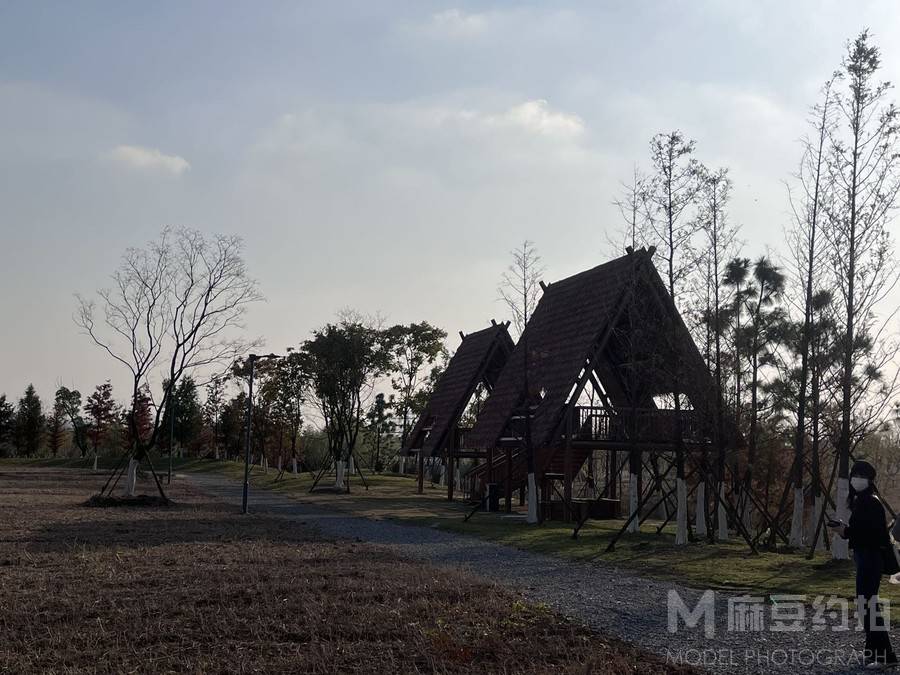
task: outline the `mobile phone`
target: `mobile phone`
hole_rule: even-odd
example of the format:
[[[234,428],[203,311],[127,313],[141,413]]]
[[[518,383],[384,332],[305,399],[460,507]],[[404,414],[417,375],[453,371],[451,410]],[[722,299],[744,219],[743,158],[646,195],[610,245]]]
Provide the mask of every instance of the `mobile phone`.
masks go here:
[[[843,524],[842,522],[829,517],[827,520],[827,526],[831,528],[834,528],[842,526]]]

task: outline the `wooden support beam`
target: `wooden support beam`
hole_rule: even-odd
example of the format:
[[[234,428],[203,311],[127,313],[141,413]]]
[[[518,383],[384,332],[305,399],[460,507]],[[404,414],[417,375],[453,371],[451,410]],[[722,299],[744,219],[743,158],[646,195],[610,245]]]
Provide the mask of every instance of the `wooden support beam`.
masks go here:
[[[606,479],[609,492],[609,497],[612,499],[617,499],[617,491],[618,475],[620,468],[617,459],[617,451],[615,449],[607,455],[606,470],[607,475]],[[605,496],[605,490],[602,496]]]
[[[421,495],[424,493],[424,453],[421,449],[418,454],[417,465],[417,493]]]
[[[572,433],[572,418],[575,410],[574,407],[567,416],[566,432],[564,454],[564,506],[565,522],[569,522],[573,519],[572,508],[572,489],[573,485],[572,466],[572,447],[571,443]]]
[[[448,501],[452,501],[454,494],[455,474],[456,476],[455,465],[459,463],[452,452],[447,454],[447,489],[448,493],[447,497]]]
[[[488,455],[487,451],[478,451],[466,450],[464,451],[457,451],[453,453],[453,456],[458,459],[485,459]]]
[[[489,448],[487,452],[487,458],[486,481],[488,483],[493,483],[493,474],[494,452],[493,448]]]
[[[540,508],[538,509],[539,517],[539,522],[543,523],[544,517],[544,505],[550,501],[551,490],[550,489],[550,480],[546,475],[542,474],[540,477],[539,487],[540,493]]]
[[[506,467],[505,490],[506,512],[511,514],[512,508],[512,448],[507,448],[505,452]]]

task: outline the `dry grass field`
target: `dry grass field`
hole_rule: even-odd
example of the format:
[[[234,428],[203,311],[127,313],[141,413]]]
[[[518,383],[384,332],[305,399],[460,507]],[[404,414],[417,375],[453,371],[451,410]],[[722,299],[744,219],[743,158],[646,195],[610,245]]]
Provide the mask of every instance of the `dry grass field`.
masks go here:
[[[560,672],[633,673],[690,672],[684,668],[668,668],[658,659],[622,643],[600,636],[541,607],[527,604],[517,594],[466,575],[403,559],[386,549],[362,543],[338,543],[323,541],[297,523],[266,516],[241,516],[193,491],[185,480],[177,480],[170,491],[177,505],[169,508],[89,508],[82,504],[103,480],[82,470],[18,467],[0,470],[0,635],[0,672]]]

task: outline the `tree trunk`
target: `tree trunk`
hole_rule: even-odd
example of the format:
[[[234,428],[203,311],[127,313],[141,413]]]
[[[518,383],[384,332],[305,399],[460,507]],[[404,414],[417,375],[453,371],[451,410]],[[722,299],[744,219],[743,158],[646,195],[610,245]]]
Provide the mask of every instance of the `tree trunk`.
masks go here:
[[[632,465],[629,475],[629,516],[631,519],[627,529],[628,533],[637,533],[639,530],[639,521],[640,517],[638,513],[639,501],[639,478]]]
[[[855,280],[857,257],[856,243],[858,174],[859,147],[862,122],[859,97],[863,94],[857,93],[851,127],[853,134],[853,148],[852,177],[848,191],[850,202],[849,225],[849,245],[846,257],[848,267],[846,296],[846,329],[844,337],[843,367],[842,372],[841,427],[837,450],[839,454],[836,506],[836,519],[849,523],[849,507],[847,502],[849,489],[850,430],[853,404],[852,397],[852,387],[854,363],[855,319]],[[834,536],[832,540],[832,553],[834,559],[849,559],[849,542],[841,537]]]
[[[849,478],[840,476],[837,480],[836,509],[836,513],[837,519],[845,523],[849,523],[849,508],[847,502],[849,494]],[[832,536],[831,549],[833,558],[839,560],[844,560],[849,559],[849,541],[839,536]]]
[[[793,500],[794,500],[791,527],[789,541],[790,546],[795,547],[801,547],[804,543],[803,539],[804,505],[804,492],[802,486],[798,487],[795,484]]]
[[[707,505],[706,500],[706,482],[702,477],[697,484],[695,520],[695,530],[697,537],[703,538],[708,534],[706,518]]]
[[[527,515],[527,522],[533,524],[537,523],[539,518],[538,513],[538,508],[539,498],[536,487],[535,473],[533,471],[528,473],[527,480],[528,485],[527,498],[527,504],[528,508]]]
[[[137,470],[139,465],[139,461],[133,457],[129,461],[127,472],[125,490],[125,497],[134,497],[136,494],[136,490]]]
[[[337,460],[335,460],[335,469],[336,473],[335,484],[335,488],[342,491],[345,487],[345,462],[340,459]]]
[[[677,501],[676,524],[676,545],[685,545],[688,543],[687,530],[687,490],[685,478],[680,475],[676,479]]]
[[[720,541],[727,541],[729,536],[728,531],[727,511],[725,507],[726,493],[726,485],[724,480],[719,480],[719,496],[717,510],[717,539]]]
[[[815,536],[824,506],[824,499],[820,494],[814,498],[813,507],[809,516],[807,528],[807,541],[811,543]],[[816,546],[817,550],[825,550],[824,537],[820,532]]]

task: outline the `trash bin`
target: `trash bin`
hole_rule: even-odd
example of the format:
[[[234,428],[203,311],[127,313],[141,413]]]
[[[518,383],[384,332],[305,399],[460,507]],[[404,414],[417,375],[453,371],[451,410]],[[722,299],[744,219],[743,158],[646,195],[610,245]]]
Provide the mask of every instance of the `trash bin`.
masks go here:
[[[500,510],[500,498],[499,483],[487,483],[487,499],[488,511],[492,512],[496,512]]]

